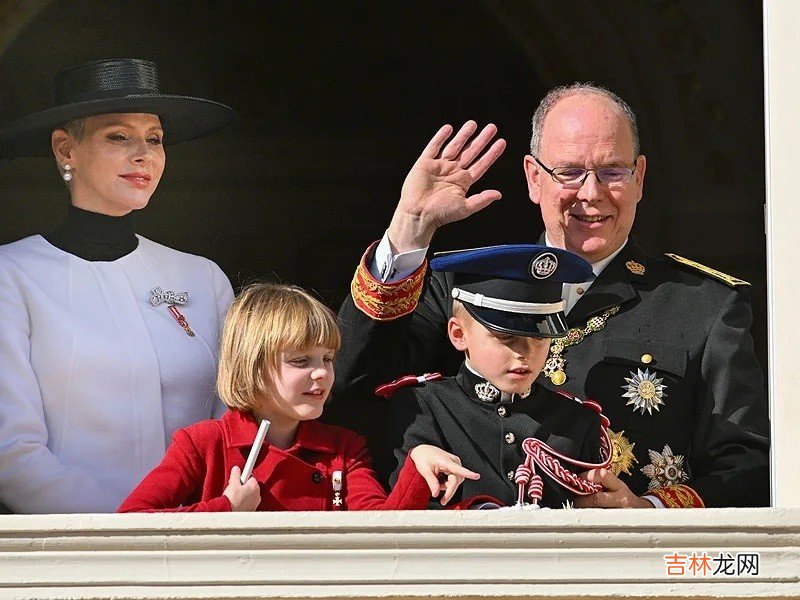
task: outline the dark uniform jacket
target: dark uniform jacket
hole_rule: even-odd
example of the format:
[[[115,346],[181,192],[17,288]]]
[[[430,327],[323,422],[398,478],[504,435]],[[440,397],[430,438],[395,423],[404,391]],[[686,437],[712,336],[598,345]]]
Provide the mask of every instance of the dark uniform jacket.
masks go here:
[[[697,491],[707,506],[761,506],[769,504],[767,403],[761,370],[755,357],[750,332],[752,313],[746,286],[731,286],[666,258],[648,256],[631,240],[605,269],[567,315],[569,327],[585,329],[588,319],[614,306],[621,307],[603,326],[563,352],[567,380],[560,388],[580,398],[600,402],[617,438],[616,449],[622,459],[614,463],[621,479],[640,496],[655,487],[684,483]],[[375,321],[357,309],[349,296],[339,312],[344,341],[337,359],[337,415],[352,426],[367,432],[380,469],[387,463],[384,431],[391,425],[373,394],[374,386],[405,374],[436,370],[448,374],[455,373],[462,358],[446,337],[446,323],[451,313],[450,278],[444,273],[429,274],[421,300],[412,314],[390,321]],[[660,384],[660,405],[642,412],[623,395],[640,388],[643,378]],[[549,387],[556,387],[542,375],[539,381]]]
[[[463,366],[456,376],[400,389],[393,395],[391,404],[397,464],[404,465],[408,452],[419,444],[431,444],[442,448],[460,457],[463,466],[482,475],[478,481],[465,480],[453,498],[453,502],[479,495],[490,495],[508,505],[513,505],[517,498],[517,486],[513,481],[515,469],[526,460],[520,444],[525,438],[534,437],[540,439],[562,454],[587,462],[599,462],[600,415],[576,401],[536,384],[526,397],[508,394],[492,402],[480,400],[475,387],[487,381]],[[573,496],[537,469],[543,480],[544,488],[541,505],[558,509]],[[399,466],[391,476],[392,487],[398,482],[402,470]],[[437,501],[432,501],[431,507],[442,507]],[[584,470],[571,468],[574,473]],[[562,466],[570,468],[569,464],[562,462]]]

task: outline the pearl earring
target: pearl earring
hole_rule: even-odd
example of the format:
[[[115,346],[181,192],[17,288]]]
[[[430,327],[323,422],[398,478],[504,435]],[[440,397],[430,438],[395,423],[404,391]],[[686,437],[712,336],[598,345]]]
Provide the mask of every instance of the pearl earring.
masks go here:
[[[71,172],[72,168],[69,164],[65,164],[63,168],[64,172],[62,176],[65,182],[70,182],[72,179],[72,174]]]

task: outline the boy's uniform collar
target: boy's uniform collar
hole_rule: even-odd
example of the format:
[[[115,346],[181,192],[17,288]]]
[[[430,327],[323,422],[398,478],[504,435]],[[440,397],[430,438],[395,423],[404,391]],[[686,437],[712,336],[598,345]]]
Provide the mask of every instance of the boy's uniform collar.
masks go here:
[[[251,412],[230,409],[223,415],[221,422],[226,448],[252,447],[258,430],[258,426]],[[288,450],[299,448],[313,451],[329,453],[335,453],[336,449],[331,439],[327,428],[314,420],[299,422],[295,443]]]
[[[465,360],[462,364],[456,377],[456,381],[470,399],[483,404],[490,404],[499,403],[504,404],[511,403],[529,397],[533,390],[533,388],[526,393],[520,394],[504,392],[500,390],[472,368]]]

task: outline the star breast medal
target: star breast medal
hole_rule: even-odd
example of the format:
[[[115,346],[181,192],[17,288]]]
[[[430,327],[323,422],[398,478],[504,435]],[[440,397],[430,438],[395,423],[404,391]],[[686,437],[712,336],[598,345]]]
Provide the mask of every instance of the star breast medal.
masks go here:
[[[651,372],[646,367],[644,371],[637,368],[636,372],[630,371],[630,377],[625,377],[626,384],[621,386],[624,391],[621,397],[629,399],[626,405],[633,405],[633,412],[639,411],[643,415],[646,410],[649,415],[653,415],[653,410],[659,411],[664,403],[663,399],[667,396],[665,390],[668,386],[663,383],[663,378],[659,378],[656,371]]]

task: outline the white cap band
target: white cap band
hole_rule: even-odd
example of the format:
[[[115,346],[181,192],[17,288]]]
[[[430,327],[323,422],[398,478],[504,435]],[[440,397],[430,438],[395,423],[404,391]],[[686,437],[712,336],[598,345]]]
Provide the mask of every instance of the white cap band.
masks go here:
[[[513,301],[496,298],[488,297],[482,294],[473,294],[459,288],[453,288],[451,294],[452,298],[464,302],[480,307],[514,313],[523,314],[533,314],[544,315],[553,314],[564,310],[564,300],[554,303],[532,303]]]

